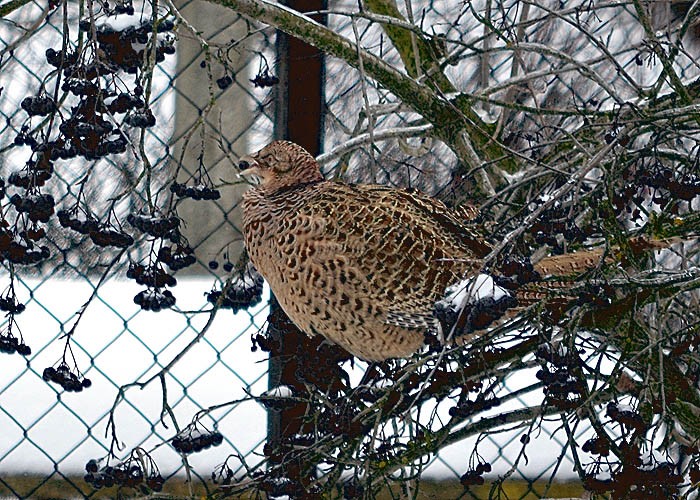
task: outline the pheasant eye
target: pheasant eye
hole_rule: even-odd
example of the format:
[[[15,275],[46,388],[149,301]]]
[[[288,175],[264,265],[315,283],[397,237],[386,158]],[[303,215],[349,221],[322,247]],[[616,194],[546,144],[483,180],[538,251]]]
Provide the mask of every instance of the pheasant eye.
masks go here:
[[[238,165],[238,168],[241,170],[245,170],[249,168],[250,166],[249,162],[245,161],[240,161]]]

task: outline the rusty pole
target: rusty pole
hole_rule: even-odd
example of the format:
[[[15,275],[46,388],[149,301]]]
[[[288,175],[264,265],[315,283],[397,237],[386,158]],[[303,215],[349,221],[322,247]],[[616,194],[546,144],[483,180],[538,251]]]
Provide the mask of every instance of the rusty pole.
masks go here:
[[[276,72],[280,82],[277,87],[274,137],[290,140],[301,145],[313,155],[318,155],[322,148],[324,124],[324,57],[319,50],[297,39],[278,31],[276,49]],[[313,342],[287,319],[276,300],[272,296],[268,332],[269,336],[278,347],[271,353],[269,365],[269,388],[281,385],[291,386],[297,393],[304,390],[304,385],[315,378],[311,366],[318,357],[317,342]],[[284,463],[284,475],[303,488],[312,478],[315,464],[300,463],[287,457],[279,443],[284,443],[294,436],[309,431],[303,420],[307,404],[297,404],[282,410],[271,410],[268,414],[268,455],[272,463]],[[325,0],[288,0],[286,4],[297,11],[307,12],[325,9]],[[317,21],[325,22],[324,16],[314,16]]]

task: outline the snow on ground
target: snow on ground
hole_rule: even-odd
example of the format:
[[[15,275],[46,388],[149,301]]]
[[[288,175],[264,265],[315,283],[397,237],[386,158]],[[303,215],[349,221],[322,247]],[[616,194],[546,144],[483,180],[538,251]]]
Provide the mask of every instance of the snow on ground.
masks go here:
[[[28,361],[17,355],[0,355],[0,472],[27,472],[52,473],[55,460],[63,473],[80,472],[89,459],[103,457],[110,442],[105,433],[109,410],[117,394],[118,385],[146,379],[166,364],[193,339],[207,320],[207,314],[183,314],[167,311],[157,313],[143,312],[133,302],[133,296],[141,289],[132,282],[114,281],[105,284],[83,317],[75,335],[74,353],[79,367],[93,383],[92,387],[80,393],[59,392],[41,379],[41,371],[60,359],[64,344],[59,337],[73,325],[72,316],[92,293],[92,286],[85,281],[51,279],[43,282],[26,280],[17,288],[18,298],[27,303],[27,310],[17,318],[25,340],[34,350]],[[259,395],[267,390],[267,362],[264,352],[251,352],[250,334],[264,324],[269,293],[266,286],[262,305],[233,315],[228,311],[220,311],[207,334],[167,375],[168,397],[182,429],[197,411],[210,405],[245,397],[245,391]],[[206,476],[233,451],[247,456],[250,465],[258,460],[250,450],[261,451],[266,432],[266,412],[258,403],[246,402],[214,412],[218,430],[226,437],[222,445],[191,455],[190,461],[197,471]],[[155,382],[143,389],[133,388],[126,393],[126,402],[118,407],[116,418],[118,437],[127,449],[140,445],[148,449],[164,438],[171,438],[177,433],[168,419],[159,424],[162,395],[159,383]],[[493,464],[493,474],[505,473],[519,452],[521,430],[490,437],[478,447],[482,456]],[[519,472],[534,477],[551,467],[561,449],[561,444],[544,432],[532,436],[528,451],[528,464]],[[475,442],[474,437],[446,448],[427,470],[430,476],[442,477],[465,472]],[[203,293],[211,289],[211,279],[181,279],[173,290],[181,310],[196,311],[207,304]],[[153,455],[164,473],[174,473],[180,466],[179,457],[170,446],[160,446]],[[534,380],[534,373],[520,374],[513,384],[526,385]],[[354,380],[359,380],[365,364],[359,361],[350,376]],[[504,410],[540,401],[511,401]],[[572,477],[571,467],[567,463],[558,474],[563,478]],[[213,431],[213,420],[205,418],[201,422]],[[544,426],[551,431],[560,424],[556,421]],[[447,418],[446,407],[439,410]]]
[[[60,360],[64,343],[59,337],[73,324],[71,317],[92,293],[92,287],[85,281],[51,279],[44,282],[24,281],[17,291],[20,300],[27,302],[27,310],[16,319],[33,352],[28,361],[17,355],[0,355],[0,471],[27,472],[51,471],[55,459],[63,472],[81,470],[88,459],[103,456],[110,441],[104,437],[109,410],[117,394],[119,385],[146,379],[166,364],[193,339],[207,320],[208,314],[181,314],[170,311],[156,313],[144,312],[133,303],[133,297],[141,288],[132,282],[116,281],[105,284],[79,324],[73,349],[79,367],[92,382],[92,387],[80,393],[61,392],[41,379],[42,370]],[[168,399],[183,428],[200,409],[214,404],[245,397],[245,389],[260,395],[267,387],[267,364],[264,352],[251,352],[250,334],[261,327],[266,317],[266,306],[261,305],[233,316],[230,311],[220,310],[209,331],[167,375]],[[144,389],[132,388],[126,394],[127,401],[118,407],[116,419],[119,440],[128,448],[141,445],[148,449],[159,441],[151,432],[168,439],[177,433],[167,418],[168,429],[158,423],[163,393],[157,380]],[[234,450],[246,455],[264,440],[266,432],[266,412],[258,403],[246,402],[214,413],[219,430],[228,438],[224,445],[193,455],[192,462],[210,470]],[[174,293],[182,310],[198,310],[207,304],[203,293],[211,289],[211,280],[180,279]],[[155,456],[163,470],[175,470],[179,463],[179,456],[168,447],[160,447]],[[211,418],[202,422],[211,428]],[[27,301],[31,289],[33,299]]]

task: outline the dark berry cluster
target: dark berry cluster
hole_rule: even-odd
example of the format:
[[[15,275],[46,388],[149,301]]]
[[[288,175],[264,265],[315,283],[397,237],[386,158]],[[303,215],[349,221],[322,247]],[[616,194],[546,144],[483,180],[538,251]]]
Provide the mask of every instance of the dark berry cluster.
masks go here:
[[[217,304],[221,298],[220,308],[231,308],[234,312],[257,305],[262,300],[263,284],[263,277],[249,264],[244,271],[239,273],[231,279],[230,283],[224,287],[223,291],[214,290],[206,294],[208,303]],[[221,299],[222,293],[226,295]]]
[[[107,25],[93,25],[88,19],[79,23],[80,29],[91,39],[95,33],[98,51],[91,56],[88,51],[96,45],[87,44],[83,53],[48,48],[45,53],[48,64],[60,70],[63,75],[61,90],[78,98],[78,102],[57,118],[60,137],[39,145],[24,126],[15,139],[15,146],[28,145],[35,151],[42,146],[46,149],[46,157],[53,161],[81,156],[91,160],[101,158],[107,155],[124,153],[127,149],[129,142],[114,117],[119,114],[126,114],[123,124],[140,128],[154,126],[155,117],[142,98],[143,90],[137,83],[132,90],[121,89],[125,81],[116,74],[122,71],[135,74],[148,62],[143,50],[152,40],[154,30],[152,24],[147,23],[116,30]],[[25,98],[20,105],[31,116],[44,116],[58,112],[58,105],[51,97],[40,95]],[[156,45],[156,59],[159,63],[168,54],[174,53],[173,37],[164,38],[159,36]],[[174,27],[173,21],[165,20],[159,23],[155,31],[159,34],[172,31]],[[127,14],[133,11],[133,7],[115,9]]]
[[[455,335],[463,335],[486,328],[505,314],[507,310],[517,306],[517,299],[509,294],[504,294],[497,298],[493,297],[486,297],[480,298],[476,301],[464,305],[464,310],[460,310],[460,304],[456,304],[451,300],[441,300],[435,303],[434,308],[434,315],[441,323],[443,332],[450,332],[456,324],[461,315],[463,319],[458,326],[458,330]]]
[[[196,258],[194,254],[194,250],[188,245],[177,244],[173,246],[162,246],[158,252],[158,260],[167,265],[170,270],[175,271],[188,267],[196,263]]]
[[[670,168],[660,163],[646,163],[635,165],[635,169],[628,169],[623,174],[623,182],[613,193],[611,201],[618,215],[625,215],[633,220],[641,217],[642,210],[649,201],[669,210],[673,213],[677,213],[679,200],[689,202],[700,194],[700,177],[692,173],[676,173]]]
[[[122,231],[119,231],[108,226],[102,226],[96,231],[90,231],[90,238],[94,244],[100,247],[106,247],[110,246],[120,248],[127,248],[134,244],[134,238]]]
[[[110,98],[115,93],[100,87],[99,74],[105,76],[110,72],[104,67],[100,67],[100,73],[94,66],[91,71],[76,63],[65,68],[64,72],[66,77],[62,86],[63,92],[69,92],[80,98],[78,103],[70,109],[70,115],[58,126],[62,136],[53,142],[47,143],[51,148],[51,160],[62,159],[70,159],[78,156],[82,156],[88,159],[95,159],[103,157],[109,154],[120,154],[126,151],[128,143],[126,138],[109,116],[110,107],[105,103],[105,99]],[[50,48],[47,52],[47,60],[55,56]]]
[[[640,169],[636,177],[637,183],[653,188],[667,191],[672,198],[689,201],[700,194],[700,177],[691,173],[679,177],[678,179],[671,169],[660,164],[648,168]]]
[[[203,184],[193,185],[179,184],[181,183],[174,182],[170,187],[170,191],[175,194],[179,198],[189,198],[195,200],[215,200],[220,199],[221,195],[219,191]]]
[[[40,186],[22,180],[28,178],[34,177],[41,180],[50,178],[54,171],[52,162],[59,157],[55,142],[38,143],[29,135],[24,135],[24,144],[29,145],[35,154],[34,158],[27,161],[23,170],[19,171],[17,175],[12,178],[16,180],[11,184],[21,188],[27,189]],[[26,126],[22,126],[24,132]],[[27,131],[23,133],[30,134]],[[16,143],[18,138],[15,138]]]
[[[498,398],[494,397],[487,398],[481,395],[474,401],[467,399],[459,402],[457,406],[450,408],[448,412],[450,416],[463,419],[468,418],[475,414],[489,409],[498,405],[502,402]]]
[[[55,201],[52,195],[43,193],[38,190],[52,177],[54,169],[51,159],[53,153],[51,148],[45,144],[39,144],[30,136],[28,127],[24,125],[15,143],[31,146],[35,157],[27,161],[22,169],[11,173],[8,179],[8,184],[20,190],[9,197],[10,205],[17,213],[13,227],[10,231],[10,225],[4,218],[0,223],[0,254],[2,258],[17,264],[30,265],[37,264],[49,258],[50,252],[48,246],[37,243],[46,236],[46,230],[39,225],[48,222],[55,210]],[[3,181],[3,192],[5,186]]]
[[[36,162],[30,160],[22,170],[11,173],[8,179],[8,183],[16,187],[27,189],[34,187],[42,187],[51,178],[53,171],[53,166],[48,162],[48,169],[40,169],[35,167]]]
[[[167,265],[170,271],[173,272],[191,265],[196,262],[193,250],[179,230],[181,220],[177,215],[169,216],[149,216],[137,214],[130,214],[126,219],[133,227],[148,235],[161,240],[157,254],[151,254],[147,264],[131,264],[127,273],[127,277],[148,288],[138,293],[134,298],[134,302],[145,310],[158,311],[169,308],[175,305],[176,299],[170,291],[162,288],[176,286],[177,282],[173,275],[165,270],[163,264]],[[172,246],[164,244],[166,239],[170,241]]]
[[[18,240],[15,240],[12,232],[4,227],[0,227],[0,256],[4,259],[16,264],[29,265],[36,264],[50,257],[50,252],[47,246],[41,245],[35,245],[31,239],[22,237]]]
[[[58,159],[63,159],[63,160],[75,158],[79,153],[79,152],[75,145],[62,139],[54,141],[47,143],[51,149],[50,154],[50,158],[54,161]]]
[[[612,421],[622,425],[641,436],[646,431],[648,427],[641,415],[630,407],[625,407],[613,402],[609,402],[606,408],[606,414]]]
[[[678,498],[683,479],[679,472],[685,465],[680,465],[689,458],[698,453],[697,447],[680,445],[682,463],[674,463],[659,460],[657,453],[650,453],[644,439],[648,437],[652,416],[647,423],[641,413],[630,406],[610,401],[606,407],[606,414],[612,424],[619,424],[619,429],[609,434],[598,428],[596,435],[583,443],[582,450],[593,455],[597,455],[583,479],[583,485],[585,489],[596,494],[608,493],[609,497],[615,499]],[[692,474],[695,466],[691,466],[689,472],[693,483],[700,478],[700,474]],[[614,451],[616,460],[610,460],[611,451]],[[658,414],[663,411],[659,407]]]
[[[26,241],[31,241],[35,242],[39,241],[46,236],[46,230],[42,227],[37,227],[36,226],[20,231],[19,234],[20,238]]]
[[[121,114],[145,108],[145,102],[139,97],[124,92],[119,94],[107,104],[108,111],[113,114]]]
[[[113,246],[119,248],[127,248],[132,245],[133,245],[134,241],[133,237],[108,225],[100,225],[97,231],[90,231],[89,235],[94,244],[101,247]]]
[[[0,195],[5,196],[6,185],[15,191],[8,193],[9,201],[0,224],[0,257],[16,264],[36,264],[50,258],[49,247],[39,244],[48,231],[40,225],[49,221],[56,207],[52,196],[42,192],[54,174],[54,163],[59,160],[69,160],[79,156],[91,160],[125,152],[131,142],[123,130],[124,126],[147,127],[155,125],[155,117],[144,96],[144,90],[140,83],[151,58],[144,52],[152,47],[157,62],[174,53],[173,21],[162,20],[154,24],[144,23],[118,30],[106,25],[99,26],[90,21],[80,22],[81,34],[92,42],[79,44],[80,50],[48,48],[44,53],[53,75],[58,74],[61,94],[52,97],[43,93],[23,98],[21,107],[28,116],[14,139],[13,147],[25,147],[31,150],[31,156],[24,166],[0,181]],[[100,221],[88,214],[78,215],[80,200],[73,209],[58,211],[58,220],[62,226],[88,236],[96,246],[126,248],[134,244],[134,239],[122,230],[118,222]],[[170,292],[159,290],[157,286],[174,285],[174,278],[164,273],[149,275],[144,273],[140,280],[155,289],[145,291],[134,299],[143,307],[155,310],[173,305],[175,300]],[[80,391],[91,383],[75,369],[71,370],[64,360],[61,364],[44,370],[44,378],[70,391]],[[28,354],[29,348],[8,333],[2,340],[3,349]],[[110,13],[133,15],[134,11],[128,0],[113,9],[104,1],[101,7]],[[0,308],[10,314],[18,314],[24,306],[4,297],[0,297]],[[174,266],[190,260],[190,256],[173,255],[172,262]],[[124,71],[138,75],[132,85],[123,76]],[[175,234],[173,242],[184,248],[179,234]],[[14,215],[14,226],[4,219]],[[153,232],[158,233],[157,224],[153,224]],[[34,118],[51,116],[51,120]]]
[[[23,356],[29,356],[31,353],[31,348],[22,341],[16,338],[11,332],[8,331],[4,333],[0,333],[0,352],[8,354],[14,354],[15,352]]]
[[[48,222],[49,218],[54,212],[55,202],[53,196],[49,194],[28,194],[24,196],[18,194],[14,194],[10,197],[10,201],[19,213],[26,213],[32,222]]]
[[[12,354],[17,353],[23,356],[29,356],[32,352],[30,347],[24,343],[21,333],[19,339],[13,334],[13,326],[16,326],[15,319],[15,315],[20,314],[26,310],[25,304],[19,302],[16,297],[14,290],[14,279],[11,275],[11,284],[7,292],[4,296],[0,296],[0,310],[6,312],[7,323],[5,331],[0,334],[0,352],[8,354]]]
[[[107,24],[95,27],[96,39],[101,50],[105,55],[108,64],[131,74],[136,74],[143,64],[145,48],[151,39],[154,30],[152,23],[146,22],[138,26],[130,26],[120,30],[116,30]],[[156,62],[161,62],[165,59],[165,55],[170,55],[176,53],[172,39],[159,39],[156,48]],[[171,20],[167,19],[157,24],[155,32],[160,33],[172,32],[175,26]],[[79,23],[80,29],[92,39],[93,25],[89,20],[84,20]]]
[[[331,408],[323,408],[318,418],[318,427],[324,435],[339,436],[343,436],[350,440],[366,433],[371,429],[371,425],[367,423],[363,423],[362,419],[358,417],[355,409],[350,405],[337,405]],[[393,405],[387,403],[387,407],[392,407]],[[400,395],[394,391],[398,397]],[[388,402],[391,403],[391,398]]]
[[[177,216],[165,217],[157,217],[141,215],[129,214],[127,217],[127,221],[134,227],[144,233],[157,238],[162,238],[167,236],[174,231],[178,230],[180,224],[180,220]]]
[[[98,461],[93,459],[87,462],[84,480],[95,489],[107,488],[115,486],[121,487],[138,488],[144,495],[162,491],[165,481],[155,464],[150,456],[141,450],[143,456],[147,457],[147,466],[144,470],[143,461],[132,456],[127,461],[111,466],[107,465],[100,468]]]
[[[69,52],[58,51],[53,48],[49,48],[45,51],[45,55],[48,63],[56,68],[68,67],[77,63],[78,59],[78,54]]]
[[[72,109],[73,115],[64,121],[58,128],[64,136],[62,150],[58,149],[56,153],[57,158],[67,159],[79,155],[89,159],[101,158],[109,154],[123,154],[127,149],[128,142],[125,136],[107,119],[103,117],[104,110],[100,109],[96,110],[92,107],[95,96],[88,96],[77,106]]]
[[[93,96],[98,94],[100,90],[99,85],[95,82],[83,80],[76,78],[66,78],[62,84],[61,89],[66,92],[69,92],[77,96]]]
[[[152,263],[147,266],[131,263],[126,275],[129,279],[134,279],[138,284],[147,286],[148,288],[138,293],[134,298],[134,303],[140,306],[143,310],[147,310],[157,312],[164,309],[167,309],[175,305],[176,299],[169,290],[162,290],[165,286],[174,287],[177,283],[176,279],[170,274],[164,271],[158,263]]]
[[[566,251],[563,243],[580,243],[589,238],[601,236],[602,232],[595,221],[583,223],[577,223],[572,217],[571,207],[574,202],[583,203],[583,196],[591,190],[583,185],[576,200],[570,198],[563,200],[557,200],[538,215],[528,230],[537,245],[549,245],[553,254],[560,254]],[[541,202],[548,198],[541,197],[529,204],[528,209],[532,212],[540,209]]]
[[[31,97],[31,96],[23,99],[20,105],[24,111],[26,111],[29,116],[47,116],[57,109],[55,102],[50,96],[37,96]]]
[[[195,427],[188,427],[173,438],[171,442],[174,449],[179,453],[185,454],[194,453],[207,449],[213,446],[219,446],[223,441],[223,435],[217,431],[209,432],[200,430]]]
[[[166,286],[173,287],[177,284],[175,277],[164,271],[160,266],[156,265],[145,266],[140,264],[135,264],[131,263],[126,274],[127,278],[135,280],[139,284],[154,288],[161,288]]]
[[[605,436],[597,436],[587,440],[582,446],[582,451],[596,455],[607,457],[610,453],[610,443],[609,439]]]
[[[520,258],[512,256],[506,256],[503,261],[497,265],[497,270],[499,275],[494,276],[494,280],[498,286],[510,290],[515,290],[528,283],[539,281],[541,277],[537,271],[536,272],[528,257]]]
[[[483,463],[478,463],[475,468],[467,470],[460,478],[461,484],[465,487],[477,485],[483,485],[485,481],[482,474],[491,472],[492,468],[491,464],[488,461]]]
[[[217,86],[222,90],[223,90],[229,87],[233,82],[233,78],[229,75],[227,74],[217,79],[216,82]]]
[[[77,210],[62,210],[58,211],[57,215],[60,225],[73,230],[81,234],[89,235],[94,244],[102,247],[113,246],[119,248],[127,248],[134,244],[134,238],[124,232],[119,230],[108,224],[103,224],[93,217],[86,213],[86,219],[79,219],[77,216]]]
[[[169,308],[175,305],[176,299],[169,290],[148,289],[140,292],[134,297],[134,303],[140,306],[144,310],[148,310],[156,312]]]
[[[292,387],[303,395],[307,386],[323,387],[327,393],[338,390],[348,378],[348,374],[341,366],[344,362],[352,359],[352,355],[343,349],[324,340],[322,336],[310,337],[299,329],[282,313],[281,309],[271,313],[268,317],[269,327],[264,335],[255,335],[254,340],[262,349],[274,355],[283,355],[295,360],[297,365],[296,378],[297,384]],[[282,337],[286,339],[284,343],[278,341]]]
[[[88,137],[93,134],[102,135],[111,131],[114,126],[109,122],[99,118],[92,123],[77,121],[79,120],[71,118],[63,123],[61,131],[62,132],[69,136],[76,137],[83,139]]]
[[[25,304],[19,302],[16,298],[14,294],[11,292],[4,296],[0,296],[0,310],[7,312],[13,315],[17,314],[21,314],[26,308]]]
[[[605,284],[600,285],[596,284],[587,284],[583,290],[579,291],[576,303],[579,305],[591,305],[595,307],[603,307],[611,304],[616,295],[615,290],[612,286]]]
[[[14,145],[19,146],[27,145],[33,150],[37,148],[38,144],[37,140],[30,134],[29,126],[25,124],[21,128],[20,132],[15,136],[14,141]]]
[[[156,120],[151,110],[146,108],[147,109],[139,109],[135,110],[128,115],[125,119],[125,123],[133,127],[138,128],[148,128],[152,127],[156,124]]]
[[[55,383],[59,385],[65,390],[71,392],[81,392],[82,390],[91,386],[91,380],[81,375],[81,374],[72,372],[66,363],[62,362],[57,368],[49,367],[45,368],[41,377],[46,381]]]
[[[536,374],[536,378],[543,382],[544,386],[545,402],[554,406],[561,410],[568,410],[576,408],[580,404],[581,398],[586,389],[585,383],[577,374],[581,366],[581,361],[577,353],[561,348],[561,352],[548,345],[540,345],[535,353],[538,359],[542,361],[543,366]]]
[[[71,229],[81,234],[87,235],[98,230],[99,226],[99,221],[88,214],[85,220],[82,220],[76,217],[71,211],[65,210],[60,210],[56,213],[61,226],[67,228]]]
[[[627,499],[638,500],[654,498],[680,498],[680,487],[683,482],[682,476],[676,472],[676,465],[667,462],[643,464],[638,459],[636,464],[627,463],[619,470],[607,477],[602,478],[592,473],[585,476],[583,482],[584,489],[599,494],[610,492],[610,498],[617,499]]]
[[[562,253],[561,242],[557,237],[559,235],[564,240],[570,243],[582,242],[591,236],[595,235],[596,231],[590,226],[582,229],[573,220],[555,220],[549,219],[551,213],[545,213],[530,227],[530,231],[536,244],[541,245],[548,245],[552,248],[553,253]]]
[[[17,264],[28,265],[37,264],[49,258],[50,254],[48,247],[42,245],[42,246],[37,247],[30,243],[16,242],[12,242],[7,250],[1,249],[3,257],[13,263]]]
[[[279,78],[274,75],[269,73],[267,69],[262,70],[254,78],[250,80],[256,88],[260,88],[271,87],[279,83]]]
[[[234,478],[234,474],[233,470],[229,467],[227,461],[222,464],[218,466],[212,471],[211,475],[211,479],[214,484],[221,484],[225,486],[230,485]]]

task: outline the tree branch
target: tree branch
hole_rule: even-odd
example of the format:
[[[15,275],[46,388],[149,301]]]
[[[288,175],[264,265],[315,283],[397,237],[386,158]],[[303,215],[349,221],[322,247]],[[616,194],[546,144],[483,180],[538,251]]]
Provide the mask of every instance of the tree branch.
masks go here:
[[[431,73],[428,83],[446,93],[455,91],[454,86],[439,68],[437,64],[439,47],[435,46],[435,42],[425,37],[423,32],[414,30],[409,31],[402,27],[391,24],[384,24],[383,29],[397,50],[408,74],[415,78],[419,78],[423,74]],[[405,22],[405,20],[398,9],[394,0],[365,0],[365,6],[370,12]],[[414,50],[414,40],[417,47],[417,56]],[[421,67],[417,67],[417,60]]]
[[[24,5],[28,4],[32,0],[12,0],[7,3],[0,6],[0,17],[4,18],[5,17]]]
[[[483,160],[493,160],[506,157],[505,152],[499,148],[494,151],[494,142],[488,133],[490,126],[481,121],[475,113],[471,112],[467,114],[444,97],[388,64],[381,58],[357,46],[354,42],[338,34],[308,17],[279,3],[266,0],[208,0],[214,3],[227,7],[245,16],[269,25],[314,46],[326,53],[340,59],[355,68],[359,68],[361,56],[364,72],[394,94],[434,126],[434,135],[450,147],[461,162],[471,169],[480,168]],[[476,149],[476,156],[463,146],[465,131]]]

